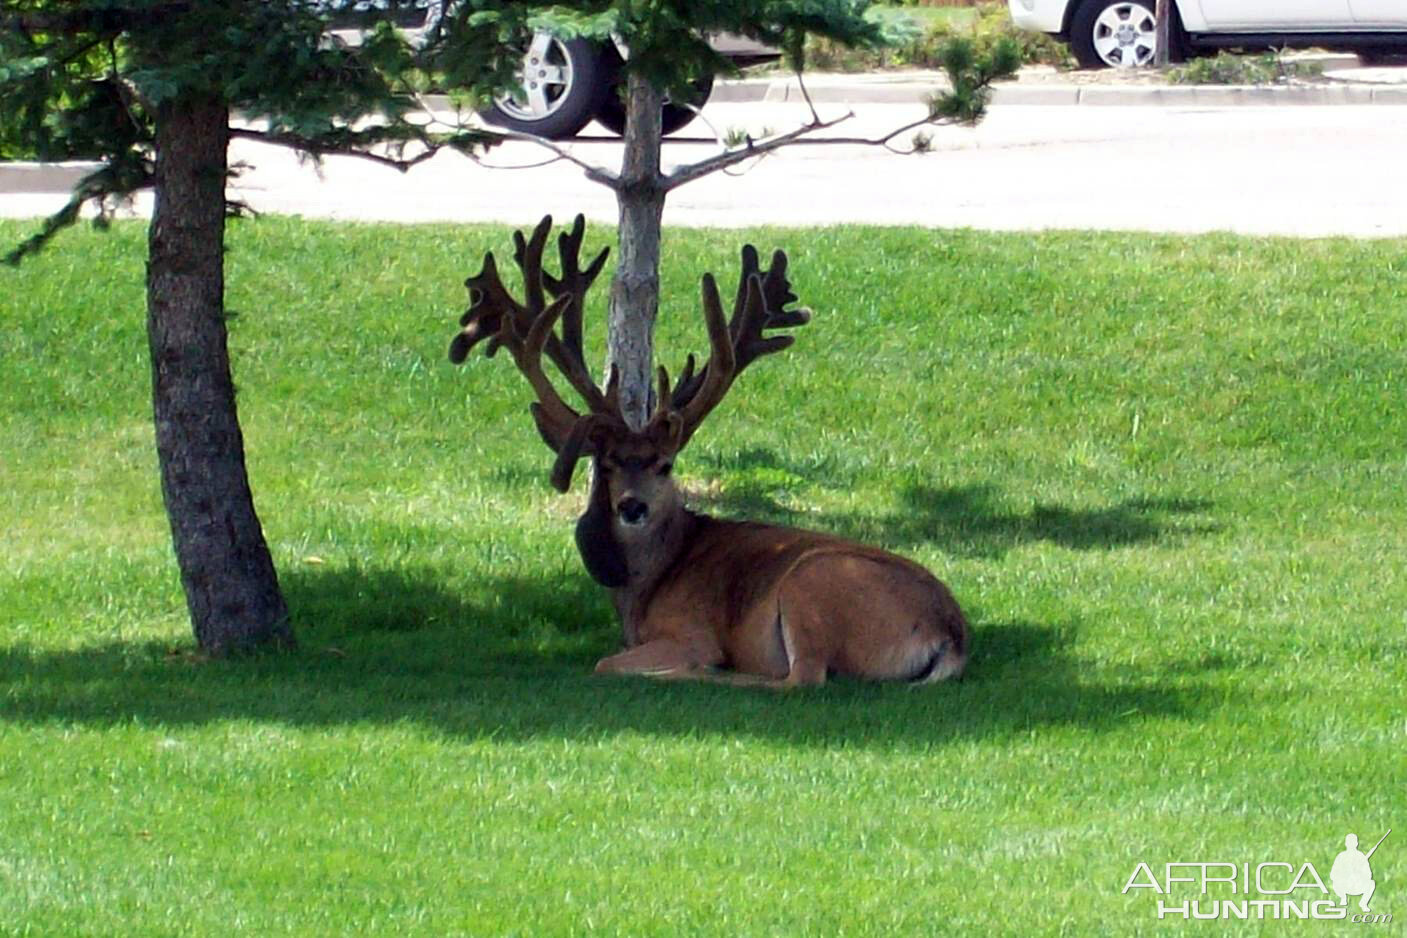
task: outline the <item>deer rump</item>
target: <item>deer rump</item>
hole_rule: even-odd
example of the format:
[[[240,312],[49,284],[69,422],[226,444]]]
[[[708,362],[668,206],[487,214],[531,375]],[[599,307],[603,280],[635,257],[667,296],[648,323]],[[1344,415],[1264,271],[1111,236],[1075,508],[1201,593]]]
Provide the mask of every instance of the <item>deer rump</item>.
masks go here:
[[[758,523],[721,520],[692,512],[683,512],[682,550],[630,602],[618,603],[628,650],[600,661],[597,673],[692,677],[730,668],[737,683],[818,684],[832,674],[874,680],[936,681],[960,675],[966,663],[968,635],[966,620],[948,588],[921,565],[885,551],[821,533]],[[630,559],[613,534],[611,507],[594,485],[590,505],[577,524],[576,542],[588,572],[603,585],[618,590],[629,582]]]

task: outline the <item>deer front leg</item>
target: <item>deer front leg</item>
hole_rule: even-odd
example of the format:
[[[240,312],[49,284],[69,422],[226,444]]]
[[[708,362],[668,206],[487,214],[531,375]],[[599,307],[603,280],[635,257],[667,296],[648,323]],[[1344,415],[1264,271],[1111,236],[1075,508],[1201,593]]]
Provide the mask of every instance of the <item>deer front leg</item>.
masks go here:
[[[649,641],[600,660],[594,668],[596,674],[637,675],[657,677],[687,677],[700,676],[723,661],[721,649],[662,638]]]
[[[719,670],[717,666],[723,662],[721,654],[708,663],[700,663],[700,658],[685,646],[672,640],[655,640],[600,660],[595,667],[595,674],[645,676],[660,680],[697,680],[743,687],[755,687],[782,690],[825,683],[825,667],[796,667],[786,678],[774,678],[728,670]]]

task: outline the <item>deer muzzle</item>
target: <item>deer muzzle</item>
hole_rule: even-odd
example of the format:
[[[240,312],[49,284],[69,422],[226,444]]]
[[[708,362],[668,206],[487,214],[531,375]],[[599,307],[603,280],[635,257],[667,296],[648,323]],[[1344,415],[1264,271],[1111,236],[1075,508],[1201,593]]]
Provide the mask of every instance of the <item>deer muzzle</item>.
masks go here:
[[[639,526],[646,523],[649,513],[649,507],[647,503],[637,498],[627,495],[620,500],[617,506],[617,514],[623,524],[630,526]]]

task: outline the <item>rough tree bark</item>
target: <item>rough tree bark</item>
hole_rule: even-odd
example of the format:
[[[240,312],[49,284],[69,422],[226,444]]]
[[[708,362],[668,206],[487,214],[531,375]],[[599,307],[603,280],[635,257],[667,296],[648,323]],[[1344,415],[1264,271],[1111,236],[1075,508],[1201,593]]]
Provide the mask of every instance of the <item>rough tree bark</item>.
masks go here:
[[[1170,61],[1170,7],[1172,0],[1156,0],[1155,13],[1155,49],[1153,65],[1157,68],[1166,68]]]
[[[164,103],[157,111],[155,201],[149,234],[148,329],[152,367],[155,429],[163,493],[182,581],[197,642],[204,652],[219,656],[264,645],[291,645],[293,641],[285,603],[254,506],[248,481],[228,354],[224,307],[223,262],[229,109],[220,100],[183,98]]]
[[[659,305],[659,274],[662,213],[666,194],[660,169],[662,94],[648,80],[632,73],[627,80],[627,117],[624,138],[624,157],[617,197],[619,210],[618,259],[610,290],[608,328],[608,368],[614,366],[620,373],[620,404],[623,417],[632,428],[642,429],[648,418],[652,386],[652,338]]]

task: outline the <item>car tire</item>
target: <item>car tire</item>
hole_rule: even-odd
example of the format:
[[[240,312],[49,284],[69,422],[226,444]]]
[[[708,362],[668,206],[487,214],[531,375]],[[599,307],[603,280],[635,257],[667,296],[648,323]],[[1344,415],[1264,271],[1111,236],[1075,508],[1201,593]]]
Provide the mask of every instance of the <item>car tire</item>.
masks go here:
[[[495,99],[490,107],[480,112],[485,121],[498,127],[556,140],[574,137],[595,117],[611,87],[612,69],[600,45],[584,39],[560,40],[543,31],[534,34],[524,50],[519,76],[520,87]]]
[[[662,134],[667,135],[676,132],[691,123],[697,116],[695,108],[701,109],[710,97],[714,81],[711,75],[691,82],[692,93],[687,106],[667,101],[662,110]],[[623,136],[627,117],[621,95],[622,76],[620,70],[623,64],[618,53],[609,54],[614,76],[611,86],[596,114],[596,118],[601,125],[613,133]]]
[[[1139,67],[1152,64],[1155,50],[1154,40],[1155,8],[1154,0],[1084,0],[1071,17],[1069,33],[1071,50],[1079,65],[1084,68]],[[1177,23],[1170,26],[1172,52],[1178,48]]]
[[[1357,52],[1357,57],[1361,65],[1366,67],[1387,66],[1399,66],[1407,64],[1407,49],[1391,48],[1365,49]]]

